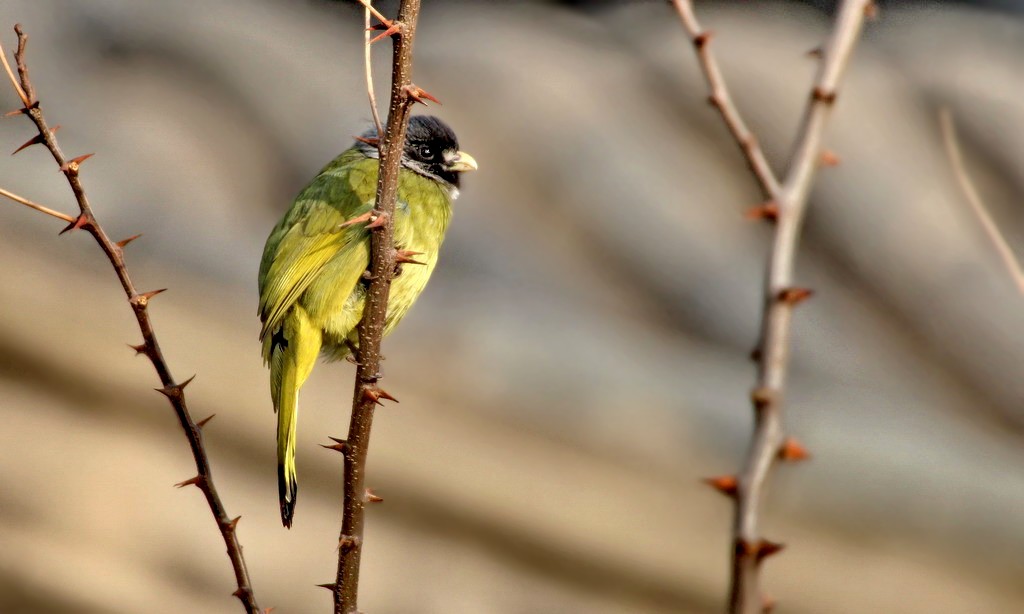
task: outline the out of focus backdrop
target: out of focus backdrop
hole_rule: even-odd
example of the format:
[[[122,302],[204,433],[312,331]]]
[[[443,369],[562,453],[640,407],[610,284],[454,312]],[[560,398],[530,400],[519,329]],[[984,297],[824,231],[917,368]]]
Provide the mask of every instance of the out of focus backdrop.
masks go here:
[[[698,479],[736,470],[752,425],[748,399],[767,229],[741,215],[760,198],[741,156],[711,107],[691,48],[667,2],[433,2],[425,2],[416,43],[415,81],[445,102],[432,110],[452,125],[481,168],[467,178],[435,278],[404,325],[385,344],[387,389],[402,401],[377,411],[367,480],[387,502],[370,508],[360,607],[375,614],[657,613],[721,611],[726,598],[731,506]],[[775,472],[765,516],[765,534],[788,548],[767,567],[766,586],[787,614],[1024,612],[1024,305],[958,191],[941,147],[936,110],[948,105],[957,119],[969,165],[1010,242],[1024,252],[1024,22],[1011,3],[889,2],[866,28],[825,140],[842,162],[818,175],[797,274],[817,295],[797,311],[786,424],[814,454],[813,461]],[[29,63],[45,110],[69,155],[97,152],[82,172],[97,214],[115,238],[144,233],[128,250],[129,266],[142,289],[168,288],[151,310],[175,376],[198,375],[188,392],[195,417],[217,414],[205,431],[218,485],[239,530],[259,600],[279,612],[327,612],[331,595],[314,585],[333,580],[340,513],[341,459],[316,445],[346,431],[353,367],[346,363],[318,368],[303,393],[298,459],[302,490],[293,530],[279,526],[273,415],[257,341],[256,274],[265,236],[300,187],[371,122],[362,81],[362,12],[353,2],[259,0],[6,0],[0,9],[3,39],[9,50],[15,21],[29,32]],[[124,346],[139,341],[137,328],[109,266],[84,232],[56,238],[61,223],[4,201],[0,214],[0,612],[238,612],[223,546],[199,491],[170,487],[195,473],[188,448],[148,363]],[[784,161],[816,66],[806,52],[824,41],[832,2],[700,2],[697,7],[735,97],[778,168]],[[34,148],[0,162],[0,186],[71,214],[74,200],[45,150]],[[12,151],[33,134],[29,122],[17,117],[0,122],[0,150]],[[390,45],[377,46],[378,90],[386,93]],[[16,96],[4,85],[0,103],[16,109]]]

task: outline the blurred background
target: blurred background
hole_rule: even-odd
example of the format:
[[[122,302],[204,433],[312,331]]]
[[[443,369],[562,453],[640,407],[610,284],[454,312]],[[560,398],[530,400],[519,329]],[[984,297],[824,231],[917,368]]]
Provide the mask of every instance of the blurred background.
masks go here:
[[[760,195],[714,110],[683,30],[666,2],[432,2],[425,2],[416,43],[415,81],[445,102],[432,110],[451,124],[481,167],[466,180],[438,271],[417,307],[385,345],[387,389],[402,401],[377,411],[367,481],[387,502],[370,508],[360,604],[369,613],[624,613],[719,612],[726,599],[731,505],[698,480],[737,469],[752,425],[748,397],[768,227],[742,219]],[[786,613],[967,613],[1024,611],[1024,304],[959,192],[941,148],[936,110],[949,105],[957,119],[969,164],[1009,241],[1024,252],[1024,21],[1015,2],[888,2],[857,50],[825,142],[843,161],[820,172],[799,257],[798,279],[817,293],[796,312],[786,425],[813,453],[813,462],[777,468],[764,515],[765,535],[788,548],[766,567],[766,587]],[[314,585],[333,581],[340,514],[341,458],[316,446],[346,430],[354,369],[347,363],[318,367],[302,395],[298,462],[302,491],[292,531],[279,526],[274,452],[274,420],[257,340],[256,274],[265,236],[300,187],[371,122],[362,77],[362,11],[352,2],[257,0],[154,1],[102,0],[6,0],[0,8],[3,41],[10,49],[15,21],[30,33],[29,64],[45,110],[68,155],[97,152],[82,173],[99,218],[114,238],[144,233],[127,251],[132,273],[140,289],[171,288],[150,310],[177,378],[198,374],[188,393],[195,418],[217,413],[205,431],[218,486],[240,534],[261,605],[283,613],[329,611],[330,594]],[[2,613],[238,612],[220,536],[198,491],[170,487],[195,473],[187,446],[148,362],[124,346],[140,336],[110,267],[85,233],[56,238],[62,223],[5,200],[0,207],[0,601]],[[805,53],[825,40],[832,2],[698,2],[697,8],[737,101],[777,168],[785,161],[815,67]],[[38,146],[0,163],[0,186],[71,214],[74,201],[47,153]],[[0,150],[12,151],[33,134],[30,123],[18,117],[0,122]],[[386,99],[390,45],[376,46],[380,99]],[[3,111],[18,106],[7,85],[0,88]]]

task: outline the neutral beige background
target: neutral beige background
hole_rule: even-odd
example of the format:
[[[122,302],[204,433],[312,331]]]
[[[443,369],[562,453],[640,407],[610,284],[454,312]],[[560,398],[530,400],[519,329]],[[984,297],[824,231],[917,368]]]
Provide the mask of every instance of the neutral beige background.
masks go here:
[[[482,167],[466,183],[436,277],[405,325],[385,345],[387,387],[402,403],[378,411],[368,479],[386,503],[370,510],[361,609],[371,613],[603,613],[720,612],[726,588],[730,505],[697,481],[736,468],[751,424],[747,398],[767,230],[740,215],[759,198],[735,147],[710,107],[691,51],[665,2],[631,2],[578,10],[551,3],[426,3],[419,32],[415,81],[446,103],[435,111],[452,124]],[[936,109],[950,104],[960,122],[968,158],[1001,225],[1023,250],[1024,22],[1005,14],[900,5],[869,26],[841,95],[827,141],[843,162],[819,175],[797,277],[817,291],[795,320],[793,376],[786,422],[814,454],[814,462],[776,472],[764,521],[768,537],[788,546],[767,568],[766,583],[783,613],[980,613],[1024,610],[1023,453],[1024,307],[951,180],[937,132]],[[22,22],[31,36],[31,67],[45,110],[70,155],[96,151],[82,175],[99,216],[114,236],[146,235],[129,248],[129,266],[142,289],[170,287],[151,310],[175,375],[199,374],[188,391],[196,417],[218,414],[206,430],[215,473],[230,514],[243,516],[239,529],[261,604],[286,612],[328,611],[329,593],[313,585],[333,580],[340,491],[340,458],[315,446],[344,433],[353,370],[349,364],[320,366],[303,394],[299,452],[301,494],[293,531],[279,525],[274,467],[274,424],[256,338],[255,275],[264,237],[297,189],[369,123],[361,76],[361,17],[352,6],[313,1],[221,0],[166,2],[9,0],[0,6],[0,26]],[[59,223],[8,202],[0,210],[0,612],[236,612],[230,568],[200,493],[170,487],[194,473],[185,442],[146,362],[124,347],[139,337],[115,279],[85,234],[56,238]],[[751,2],[698,5],[741,108],[778,166],[783,160],[815,67],[804,54],[825,37],[827,17],[798,4]],[[73,201],[45,152],[36,148],[0,162],[0,185],[70,213]],[[0,149],[12,150],[31,135],[30,124],[17,117],[0,123]]]

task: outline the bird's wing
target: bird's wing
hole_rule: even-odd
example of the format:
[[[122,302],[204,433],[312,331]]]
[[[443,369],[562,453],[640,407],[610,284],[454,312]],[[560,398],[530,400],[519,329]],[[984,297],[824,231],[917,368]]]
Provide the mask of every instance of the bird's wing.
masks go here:
[[[369,211],[373,203],[375,181],[361,164],[343,171],[322,174],[301,193],[285,217],[268,238],[260,268],[260,299],[259,312],[263,325],[260,336],[261,341],[278,327],[288,310],[293,305],[332,258],[354,242],[368,240],[369,234],[364,224],[342,225],[347,221]]]

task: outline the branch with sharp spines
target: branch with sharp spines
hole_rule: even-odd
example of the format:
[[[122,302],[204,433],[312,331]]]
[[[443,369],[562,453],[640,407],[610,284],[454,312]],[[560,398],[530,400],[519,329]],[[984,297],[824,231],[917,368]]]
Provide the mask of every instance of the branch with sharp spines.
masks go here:
[[[57,125],[51,128],[47,123],[29,75],[26,59],[27,38],[20,25],[15,25],[19,43],[15,54],[18,76],[14,74],[1,44],[0,55],[5,70],[24,107],[9,115],[25,114],[37,128],[37,135],[17,149],[14,153],[33,145],[45,145],[69,184],[79,208],[78,217],[68,216],[1,189],[0,195],[69,223],[61,233],[80,229],[91,234],[110,262],[131,305],[144,340],[142,344],[130,346],[139,354],[145,354],[154,366],[163,387],[156,389],[168,399],[187,438],[197,471],[195,476],[175,485],[180,488],[194,484],[201,490],[218,525],[234,572],[237,588],[232,594],[239,599],[248,614],[264,613],[257,604],[236,530],[239,517],[231,518],[227,515],[213,481],[212,473],[200,430],[210,419],[194,422],[188,409],[184,389],[193,379],[179,383],[175,380],[162,353],[148,309],[151,299],[165,290],[139,293],[127,271],[123,248],[141,235],[115,242],[110,239],[94,214],[80,177],[82,163],[94,154],[87,154],[69,159],[65,157],[56,139]]]
[[[838,165],[839,156],[822,148],[821,141],[825,123],[837,99],[838,84],[847,65],[865,18],[875,14],[871,0],[844,0],[840,5],[829,42],[813,53],[821,62],[794,141],[793,152],[784,177],[780,178],[772,170],[760,146],[735,105],[710,46],[711,33],[699,25],[690,0],[672,0],[693,45],[710,92],[709,102],[716,108],[743,154],[767,201],[744,214],[749,219],[771,221],[774,235],[764,282],[763,308],[758,343],[751,356],[758,364],[757,381],[750,396],[755,415],[754,428],[742,468],[738,474],[706,479],[706,483],[735,501],[729,610],[731,614],[759,614],[775,604],[763,594],[760,585],[760,565],[764,558],[778,552],[782,546],[763,539],[760,534],[759,515],[769,472],[776,460],[796,461],[808,458],[810,453],[794,439],[784,437],[781,415],[781,403],[788,373],[791,315],[796,306],[812,296],[812,291],[794,284],[795,256],[810,189],[818,167]]]

